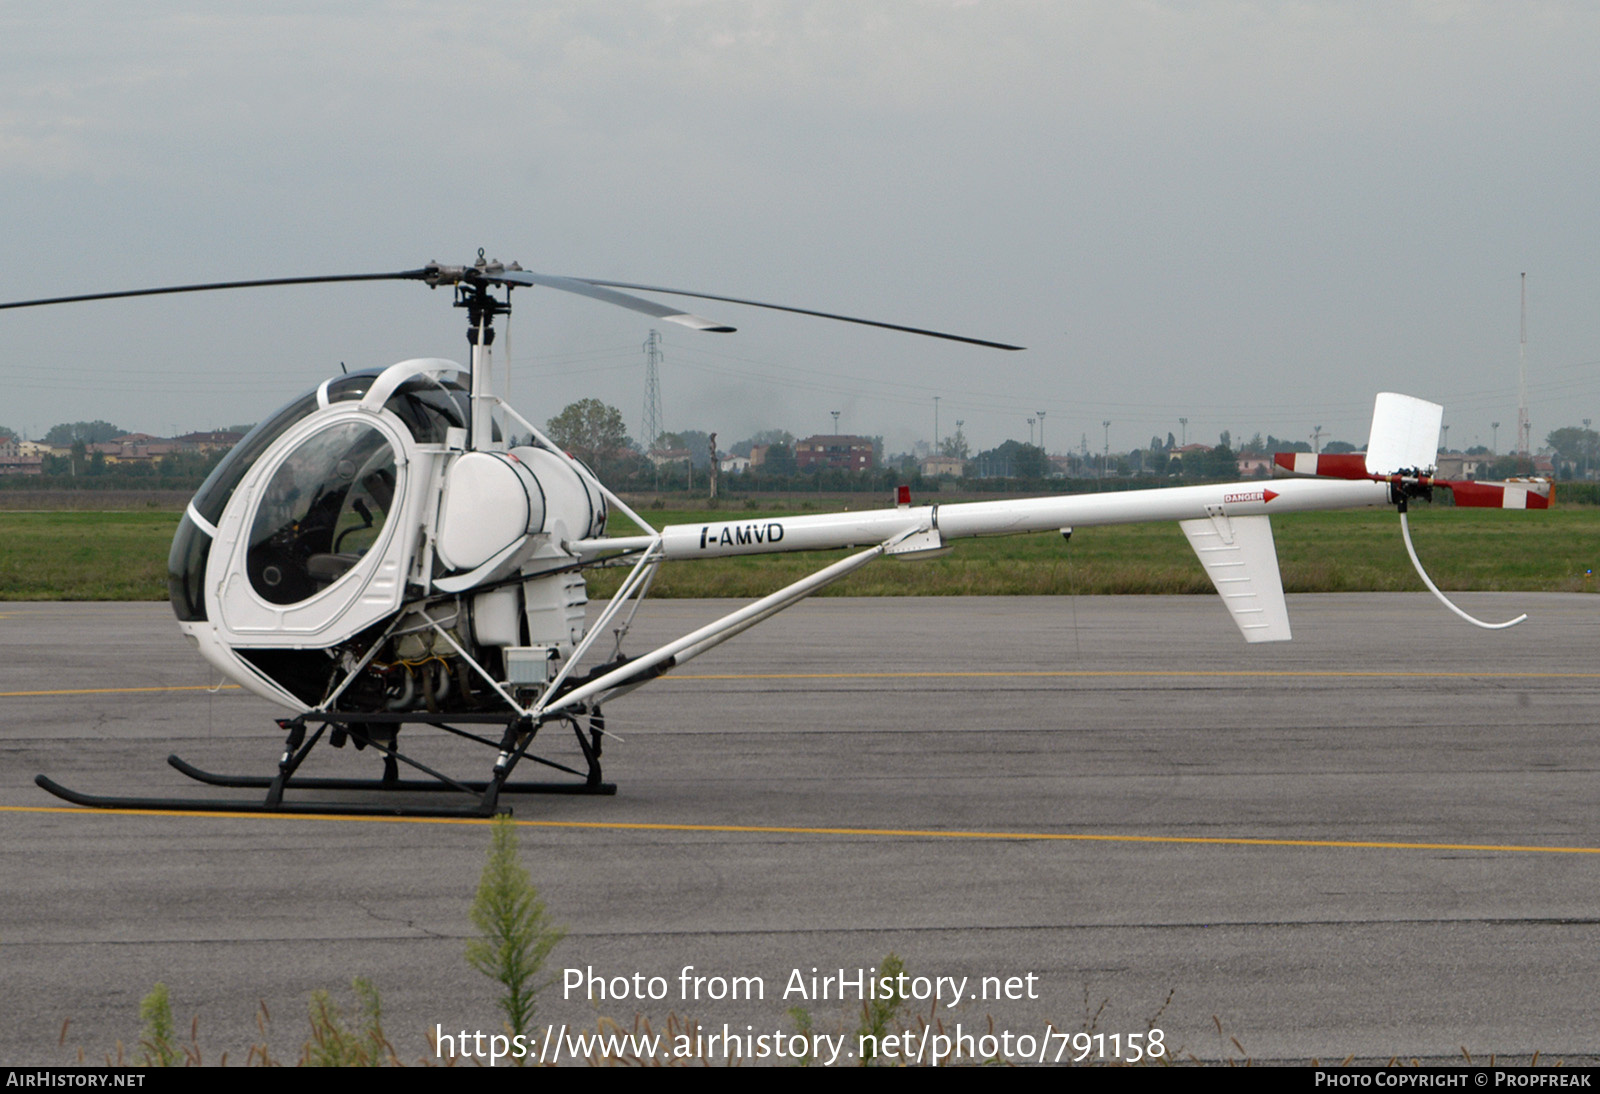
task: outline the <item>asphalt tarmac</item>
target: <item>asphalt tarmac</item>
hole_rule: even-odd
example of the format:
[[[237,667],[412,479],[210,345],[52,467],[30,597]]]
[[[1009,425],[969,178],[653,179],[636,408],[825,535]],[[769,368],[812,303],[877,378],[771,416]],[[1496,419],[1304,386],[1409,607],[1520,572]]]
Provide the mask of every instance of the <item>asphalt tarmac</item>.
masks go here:
[[[1305,1062],[1401,1058],[1593,1061],[1600,1052],[1600,855],[1598,599],[1582,595],[1462,595],[1465,608],[1496,620],[1527,611],[1530,621],[1502,634],[1467,627],[1421,593],[1290,596],[1294,643],[1247,647],[1213,597],[811,600],[609,707],[606,770],[616,797],[517,797],[522,858],[567,937],[556,950],[537,1018],[567,1032],[691,1019],[753,1051],[810,1024],[854,1049],[862,1011],[851,982],[895,952],[919,990],[962,999],[908,1004],[907,1028],[1011,1036],[1000,1056],[1123,1056],[1155,1031],[1176,1058]],[[139,999],[163,981],[186,1037],[195,1016],[204,1061],[241,1063],[255,1043],[292,1062],[307,1036],[307,997],[325,988],[352,1011],[351,979],[365,976],[382,992],[385,1028],[404,1062],[431,1059],[429,1033],[500,1032],[495,986],[465,963],[469,908],[490,836],[482,823],[101,813],[67,808],[32,784],[39,771],[88,792],[238,797],[190,783],[163,762],[170,751],[211,769],[269,774],[282,742],[270,705],[215,683],[160,604],[5,604],[0,610],[0,1064],[54,1064],[136,1050]],[[682,634],[733,605],[681,600],[647,605],[628,648]],[[418,755],[481,778],[489,756],[407,729]],[[377,775],[377,760],[349,749],[313,757],[307,772]],[[606,980],[604,1001],[562,988],[566,969]]]

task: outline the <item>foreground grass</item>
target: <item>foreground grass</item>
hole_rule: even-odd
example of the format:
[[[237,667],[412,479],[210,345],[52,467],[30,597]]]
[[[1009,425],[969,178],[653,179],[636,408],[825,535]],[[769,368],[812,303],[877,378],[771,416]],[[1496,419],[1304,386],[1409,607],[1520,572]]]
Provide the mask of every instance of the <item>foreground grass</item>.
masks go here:
[[[912,562],[880,561],[827,589],[822,595],[1062,595],[1206,593],[1212,588],[1175,523],[1080,529],[1066,545],[1056,533],[959,541],[948,557]],[[166,557],[179,512],[0,512],[0,600],[158,600],[166,598]],[[1422,506],[1412,512],[1413,541],[1435,581],[1448,590],[1588,591],[1595,585],[1588,572],[1600,562],[1600,508],[1578,507],[1523,513]],[[1404,552],[1394,513],[1375,511],[1281,515],[1273,524],[1285,589],[1290,592],[1422,590]],[[814,571],[841,552],[737,558],[664,564],[651,595],[670,597],[757,597]],[[643,514],[658,525],[783,515],[793,509],[740,507],[717,510],[652,510]],[[625,573],[614,569],[593,575],[590,596],[609,596]],[[630,523],[618,518],[612,532],[628,534]]]

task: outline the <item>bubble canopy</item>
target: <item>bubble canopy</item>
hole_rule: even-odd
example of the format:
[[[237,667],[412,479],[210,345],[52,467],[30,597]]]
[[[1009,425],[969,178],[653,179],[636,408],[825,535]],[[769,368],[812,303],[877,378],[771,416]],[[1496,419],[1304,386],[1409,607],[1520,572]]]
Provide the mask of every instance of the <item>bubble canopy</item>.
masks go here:
[[[305,601],[348,571],[377,541],[394,502],[396,482],[396,454],[382,432],[363,422],[344,422],[311,435],[280,461],[257,506],[251,528],[245,569],[256,593],[273,604],[288,605]]]
[[[269,602],[286,604],[305,599],[336,578],[375,541],[393,501],[395,453],[371,427],[337,427],[302,444],[276,471],[252,525],[249,569],[252,587]],[[341,376],[290,402],[259,424],[229,452],[203,483],[180,524],[168,556],[169,598],[179,621],[205,621],[204,576],[212,535],[194,519],[196,515],[214,530],[236,489],[260,458],[293,426],[328,405],[364,399],[385,372],[375,369]],[[466,427],[470,395],[461,375],[429,371],[403,380],[383,402],[404,424],[418,444],[443,444],[448,429]],[[299,523],[301,532],[288,531]]]

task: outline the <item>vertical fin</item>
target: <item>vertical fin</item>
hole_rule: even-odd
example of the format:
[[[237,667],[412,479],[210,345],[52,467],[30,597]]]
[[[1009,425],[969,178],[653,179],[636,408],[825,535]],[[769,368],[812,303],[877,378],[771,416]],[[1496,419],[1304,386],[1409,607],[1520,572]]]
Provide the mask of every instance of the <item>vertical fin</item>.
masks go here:
[[[1408,470],[1429,473],[1436,467],[1439,438],[1443,416],[1443,406],[1417,398],[1390,392],[1377,394],[1365,462],[1367,472],[1372,475],[1386,475]]]

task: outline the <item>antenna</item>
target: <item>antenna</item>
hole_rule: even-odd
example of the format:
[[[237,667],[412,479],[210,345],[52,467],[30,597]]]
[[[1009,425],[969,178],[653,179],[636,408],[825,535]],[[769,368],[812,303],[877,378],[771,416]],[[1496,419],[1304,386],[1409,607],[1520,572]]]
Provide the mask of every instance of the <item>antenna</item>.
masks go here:
[[[1531,454],[1531,430],[1528,409],[1526,355],[1527,339],[1526,302],[1526,272],[1521,273],[1521,312],[1519,358],[1519,403],[1516,454],[1527,456]]]
[[[642,430],[642,446],[646,452],[651,451],[664,431],[659,386],[659,365],[662,357],[659,332],[652,328],[643,346],[646,356],[645,391]]]

